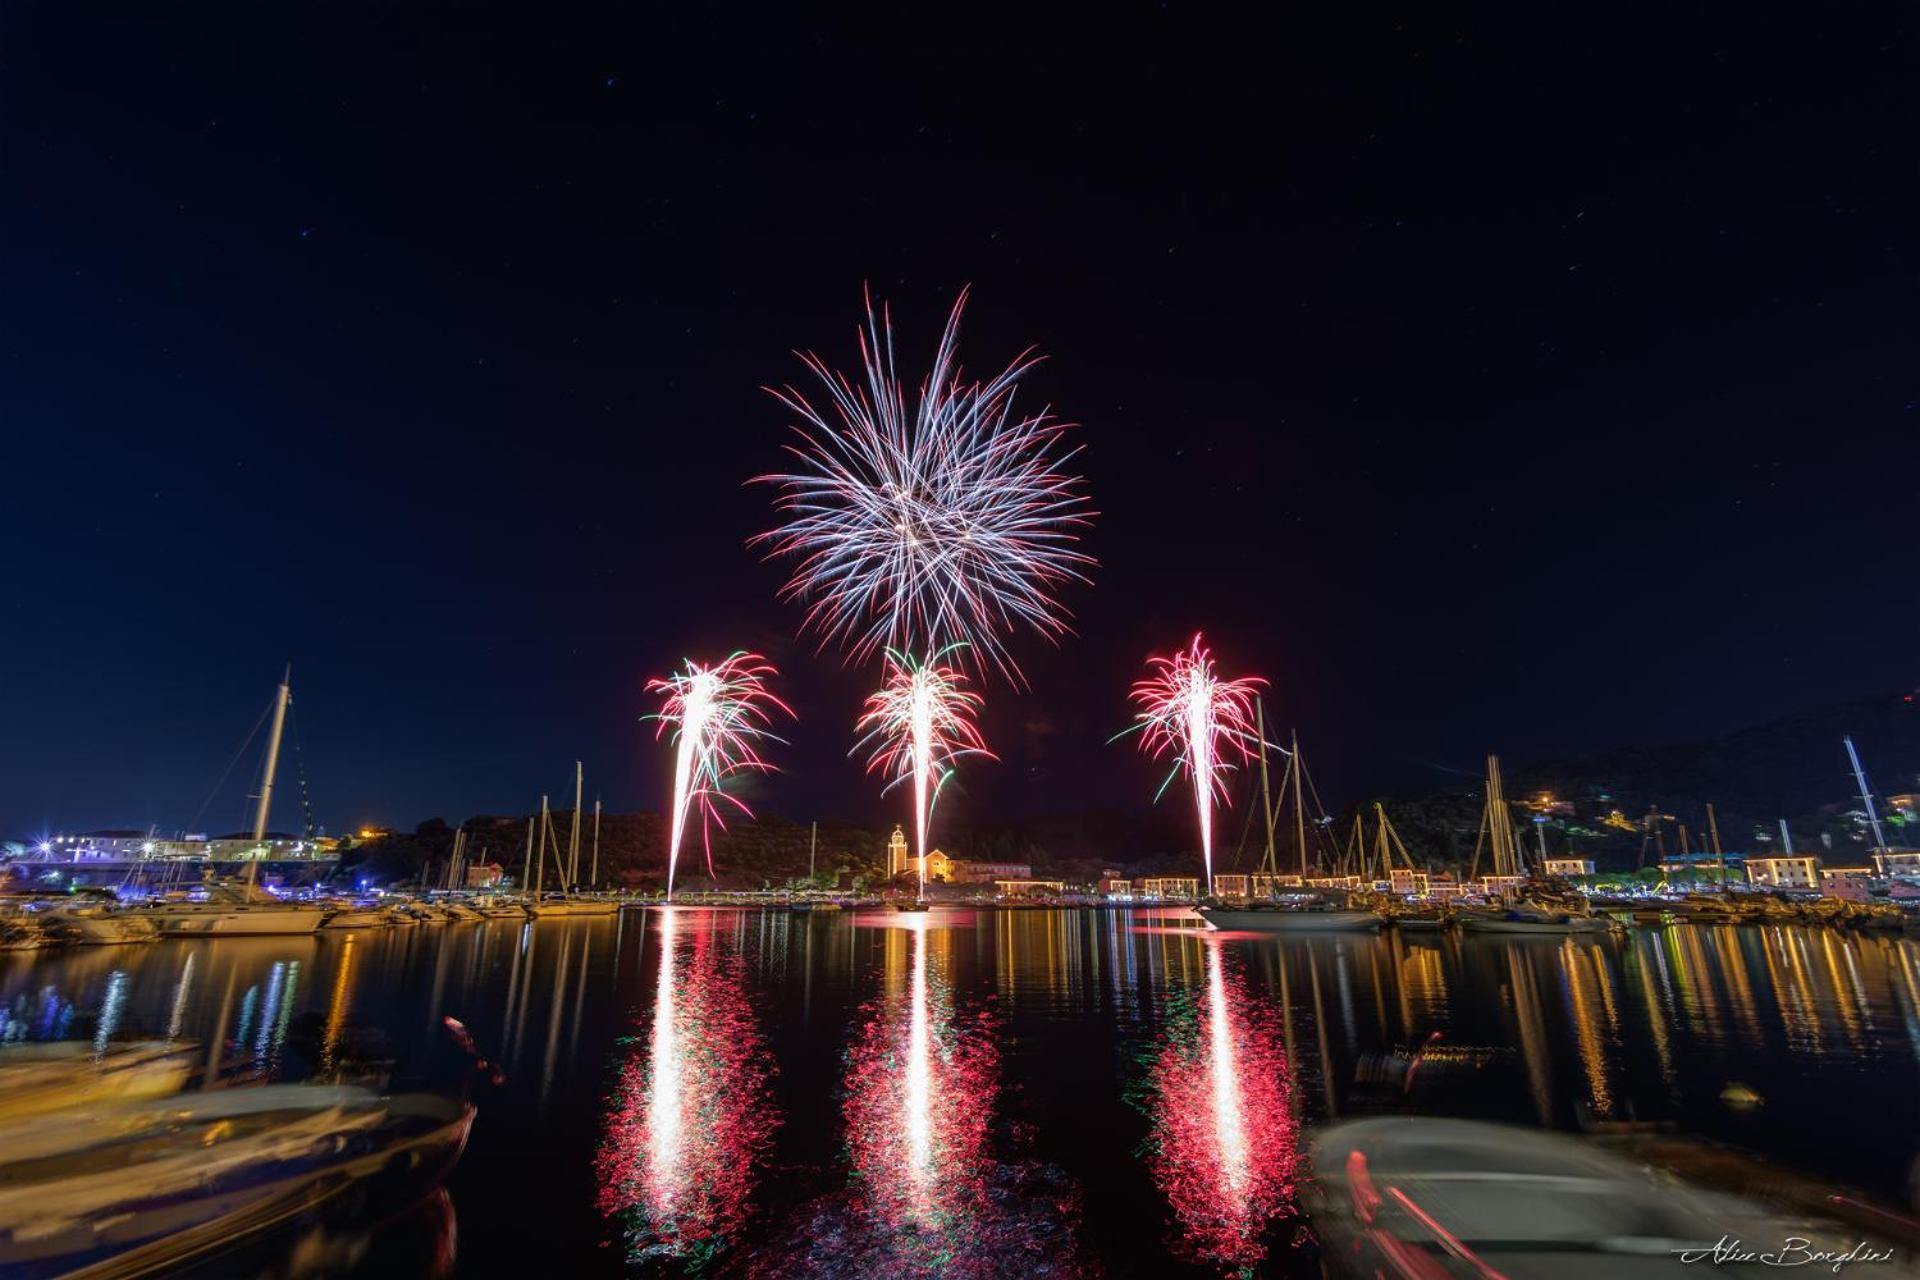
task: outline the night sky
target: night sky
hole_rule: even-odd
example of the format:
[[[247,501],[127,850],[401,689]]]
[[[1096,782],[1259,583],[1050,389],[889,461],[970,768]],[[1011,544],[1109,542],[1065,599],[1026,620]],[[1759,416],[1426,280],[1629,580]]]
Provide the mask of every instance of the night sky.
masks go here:
[[[1915,435],[1920,422],[1916,32],[1895,6],[1702,12],[1659,5],[1489,10],[1480,18],[1291,19],[1258,29],[1187,9],[852,10],[577,20],[459,6],[247,6],[207,17],[101,23],[73,4],[0,13],[0,425],[8,624],[0,634],[0,836],[117,825],[221,831],[244,825],[251,756],[215,785],[292,660],[299,762],[327,828],[526,810],[585,759],[589,791],[619,810],[661,804],[670,760],[643,723],[645,677],[744,645],[773,656],[803,717],[755,801],[790,818],[895,816],[846,750],[871,675],[816,651],[746,538],[772,524],[768,493],[745,480],[778,464],[789,417],[759,388],[801,377],[795,347],[850,366],[864,284],[892,303],[904,364],[923,368],[955,292],[973,285],[962,358],[984,372],[1035,343],[1048,357],[1029,390],[1081,427],[1097,582],[1066,594],[1079,633],[1061,648],[1017,640],[1031,691],[992,686],[985,728],[1004,760],[970,767],[944,805],[975,821],[1146,804],[1158,775],[1112,734],[1143,658],[1204,628],[1226,672],[1269,675],[1271,718],[1300,732],[1327,800],[1456,781],[1492,749],[1513,760],[1701,737],[1830,700],[1920,684]]]

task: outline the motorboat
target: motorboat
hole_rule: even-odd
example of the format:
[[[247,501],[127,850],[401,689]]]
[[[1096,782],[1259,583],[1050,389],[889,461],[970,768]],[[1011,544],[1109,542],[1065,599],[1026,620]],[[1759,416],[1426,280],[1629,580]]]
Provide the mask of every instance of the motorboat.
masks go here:
[[[329,911],[321,927],[326,930],[345,929],[375,929],[387,927],[392,923],[386,910],[377,906],[348,903]]]
[[[1452,914],[1446,904],[1398,904],[1388,915],[1386,922],[1402,932],[1437,932],[1442,930],[1451,922]]]
[[[930,904],[925,900],[912,900],[896,899],[891,902],[892,909],[899,912],[927,912]]]
[[[1779,1242],[1793,1236],[1842,1253],[1860,1242],[1816,1223],[1778,1221],[1753,1202],[1686,1184],[1582,1140],[1552,1133],[1459,1119],[1408,1116],[1372,1118],[1323,1129],[1309,1147],[1312,1176],[1303,1196],[1323,1245],[1322,1263],[1329,1274],[1426,1280],[1431,1277],[1462,1276],[1588,1280],[1593,1277],[1694,1276],[1722,1241]]]
[[[149,913],[105,904],[71,903],[54,907],[42,913],[41,919],[46,930],[65,942],[84,945],[98,945],[155,942],[160,936],[159,926]]]
[[[293,1222],[378,1181],[380,1201],[391,1205],[426,1192],[452,1168],[464,1147],[474,1110],[466,1103],[431,1095],[384,1097],[362,1088],[320,1085],[269,1085],[192,1094],[30,1122],[12,1129],[0,1154],[0,1273],[25,1280],[74,1274],[149,1275],[214,1258],[260,1232]]]
[[[1351,932],[1377,930],[1385,923],[1383,917],[1374,911],[1354,908],[1339,894],[1303,894],[1285,896],[1273,902],[1240,906],[1203,905],[1195,909],[1197,914],[1212,929],[1223,931],[1286,934],[1301,932]]]
[[[1374,912],[1323,908],[1232,909],[1204,906],[1197,909],[1197,914],[1211,928],[1222,931],[1284,934],[1298,932],[1353,931],[1371,931],[1380,929],[1385,921]]]
[[[1565,910],[1521,904],[1502,909],[1462,912],[1455,917],[1462,929],[1468,932],[1510,934],[1544,934],[1605,933],[1623,928],[1618,922],[1603,916],[1583,915]]]
[[[478,901],[473,908],[485,919],[504,919],[523,920],[527,918],[527,913],[519,903],[508,900],[495,898]]]
[[[9,1125],[6,1141],[0,1144],[0,1160],[15,1141],[12,1126],[23,1118],[78,1107],[97,1107],[106,1103],[166,1096],[180,1091],[193,1071],[198,1051],[191,1043],[155,1040],[116,1044],[103,1049],[84,1041],[23,1042],[0,1046],[0,1122]]]
[[[56,945],[60,940],[48,932],[41,918],[22,910],[0,910],[0,952],[34,951]]]
[[[570,911],[567,913],[573,916],[607,916],[617,914],[621,906],[617,899],[597,897],[580,897],[569,900]]]
[[[311,934],[320,928],[326,913],[317,904],[282,901],[254,884],[243,882],[214,883],[206,887],[204,900],[166,900],[141,909],[151,917],[164,937],[278,935]]]

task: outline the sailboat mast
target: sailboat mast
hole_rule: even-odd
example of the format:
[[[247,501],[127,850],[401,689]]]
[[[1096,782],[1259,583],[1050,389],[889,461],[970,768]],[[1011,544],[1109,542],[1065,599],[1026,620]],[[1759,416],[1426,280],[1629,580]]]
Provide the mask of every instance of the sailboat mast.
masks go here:
[[[255,814],[253,837],[255,843],[263,840],[266,834],[285,722],[290,699],[290,663],[277,692],[265,764],[264,774]]]
[[[597,878],[598,852],[600,840],[601,812],[601,799],[596,798],[593,829],[592,862],[589,879],[590,886],[597,888]]]
[[[530,814],[528,821],[526,855],[521,884],[523,891],[532,888],[534,873],[535,818]]]
[[[1265,829],[1265,850],[1260,870],[1265,873],[1272,874],[1278,873],[1275,846],[1275,812],[1270,797],[1267,741],[1265,736],[1263,700],[1256,698],[1256,721],[1260,747],[1260,775],[1262,812]]]
[[[1301,775],[1304,771],[1304,764],[1299,750],[1296,730],[1292,735],[1294,799],[1300,874],[1304,882],[1307,874],[1307,852]]]
[[[1877,812],[1874,806],[1871,793],[1855,747],[1850,736],[1846,735],[1843,739],[1873,835],[1875,851],[1887,848]]]
[[[248,865],[247,880],[250,885],[257,880],[257,870],[261,852],[259,848],[266,836],[273,790],[287,712],[290,701],[290,663],[277,691],[261,789],[255,813],[253,840],[256,847]]]
[[[1717,826],[1717,820],[1713,803],[1707,803],[1706,808],[1712,846],[1716,860],[1717,882],[1723,889],[1726,884],[1726,871],[1723,851]]]
[[[544,882],[544,865],[546,853],[546,843],[549,814],[548,796],[543,794],[541,798],[541,808],[540,821],[541,831],[538,854],[534,862],[534,892],[537,899],[542,890]]]
[[[1492,866],[1491,874],[1496,877],[1505,873],[1500,832],[1502,821],[1498,807],[1497,758],[1490,755],[1488,759],[1488,777],[1484,820]]]
[[[1376,802],[1376,856],[1374,862],[1375,875],[1381,879],[1390,879],[1391,865],[1389,839],[1389,829],[1382,805]]]
[[[578,859],[581,832],[583,777],[582,764],[576,760],[576,778],[575,801],[570,821],[569,853],[566,880],[569,893],[578,882]]]

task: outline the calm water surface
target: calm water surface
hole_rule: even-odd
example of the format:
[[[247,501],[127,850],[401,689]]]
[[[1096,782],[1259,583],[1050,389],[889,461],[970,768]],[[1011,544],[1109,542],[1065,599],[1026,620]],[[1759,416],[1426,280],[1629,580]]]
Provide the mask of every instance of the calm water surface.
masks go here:
[[[1290,1210],[1300,1136],[1330,1119],[1404,1109],[1570,1128],[1590,1119],[1671,1120],[1815,1172],[1892,1194],[1904,1183],[1920,1124],[1920,948],[1906,940],[1793,928],[1679,927],[1595,940],[1340,936],[1288,940],[1209,934],[1180,913],[1088,910],[814,914],[681,908],[594,919],[452,925],[295,939],[231,939],[0,957],[0,1036],[41,1039],[170,1035],[225,1042],[281,1077],[386,1068],[396,1088],[469,1089],[480,1109],[469,1150],[442,1197],[378,1232],[303,1242],[266,1273],[618,1275],[627,1269],[757,1275],[1164,1275],[1302,1271],[1312,1248]],[[457,1017],[505,1078],[491,1083],[442,1026]],[[1733,1111],[1719,1097],[1731,1081],[1759,1092],[1761,1106]]]

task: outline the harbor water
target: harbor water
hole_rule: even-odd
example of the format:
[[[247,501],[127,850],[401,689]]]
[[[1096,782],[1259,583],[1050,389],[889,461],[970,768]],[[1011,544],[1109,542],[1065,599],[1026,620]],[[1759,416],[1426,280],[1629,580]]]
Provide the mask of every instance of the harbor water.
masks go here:
[[[811,912],[679,908],[592,918],[502,921],[0,955],[0,1039],[181,1038],[201,1043],[230,1079],[236,1056],[269,1078],[373,1077],[396,1089],[463,1091],[478,1107],[467,1151],[440,1194],[426,1204],[381,1206],[377,1221],[306,1230],[269,1248],[258,1274],[623,1275],[1062,1275],[1297,1274],[1312,1268],[1313,1234],[1295,1209],[1301,1145],[1327,1121],[1384,1112],[1457,1115],[1566,1130],[1649,1121],[1746,1149],[1802,1176],[1904,1201],[1920,1132],[1920,945],[1908,938],[1815,928],[1683,925],[1577,938],[1395,933],[1273,937],[1211,933],[1186,911],[1064,909]]]

